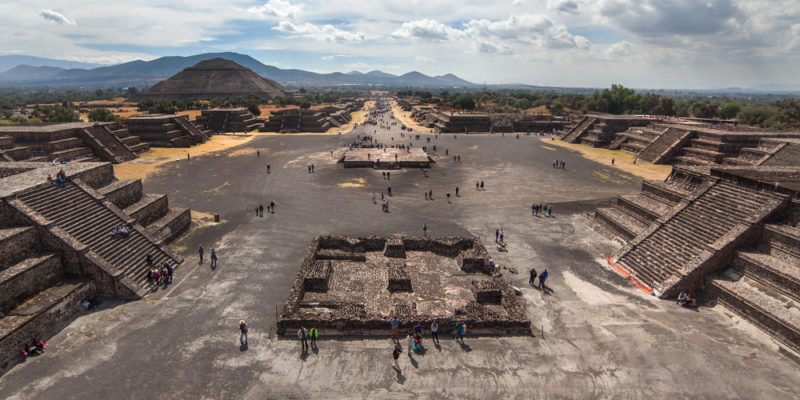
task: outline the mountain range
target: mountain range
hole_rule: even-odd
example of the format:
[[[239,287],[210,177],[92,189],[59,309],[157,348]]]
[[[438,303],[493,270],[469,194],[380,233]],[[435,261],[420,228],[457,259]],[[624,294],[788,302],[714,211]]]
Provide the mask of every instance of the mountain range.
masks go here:
[[[63,87],[148,87],[204,60],[219,58],[227,59],[252,70],[259,75],[276,81],[287,87],[360,87],[367,86],[390,87],[434,87],[438,88],[475,86],[475,85],[452,74],[430,76],[414,71],[401,75],[395,75],[379,71],[342,73],[338,72],[324,74],[296,69],[282,69],[262,63],[247,55],[229,52],[223,53],[207,53],[184,57],[174,56],[163,57],[148,61],[139,60],[110,66],[71,66],[67,64],[59,64],[59,60],[43,59],[32,57],[10,67],[11,59],[3,60],[3,57],[28,57],[26,56],[0,56],[0,82],[0,87],[38,86]],[[3,65],[8,66],[8,70],[2,69]]]

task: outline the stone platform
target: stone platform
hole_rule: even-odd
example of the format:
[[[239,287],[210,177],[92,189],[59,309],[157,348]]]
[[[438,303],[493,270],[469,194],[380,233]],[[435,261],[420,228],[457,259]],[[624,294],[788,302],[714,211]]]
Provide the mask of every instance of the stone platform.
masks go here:
[[[422,167],[427,168],[434,162],[423,149],[417,148],[408,150],[392,148],[387,148],[385,151],[381,148],[355,148],[346,151],[341,161],[345,168],[418,168]]]
[[[450,332],[458,322],[466,323],[471,335],[530,334],[530,322],[525,315],[522,302],[505,280],[491,275],[493,269],[488,262],[488,253],[479,239],[444,237],[438,238],[416,237],[389,238],[373,237],[339,237],[323,236],[313,240],[285,304],[278,323],[278,334],[293,335],[300,326],[322,329],[326,335],[348,335],[369,336],[389,334],[390,320],[395,317],[401,321],[401,329],[410,328],[419,321],[426,327],[436,318],[443,332]]]

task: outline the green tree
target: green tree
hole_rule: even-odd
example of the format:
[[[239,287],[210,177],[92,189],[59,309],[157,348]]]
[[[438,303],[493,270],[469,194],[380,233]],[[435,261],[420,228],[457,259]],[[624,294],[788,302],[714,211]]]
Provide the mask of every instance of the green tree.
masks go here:
[[[253,115],[257,116],[261,115],[261,112],[257,103],[250,103],[247,108]]]
[[[745,106],[736,117],[744,124],[754,126],[763,126],[764,122],[768,120],[774,116],[775,111],[769,108],[761,106]]]
[[[78,113],[74,111],[70,108],[63,106],[56,106],[48,115],[48,120],[52,122],[75,122],[80,121],[80,117]]]
[[[549,108],[550,113],[553,115],[559,116],[564,114],[564,105],[561,100],[558,99],[553,101]]]
[[[724,119],[728,119],[735,118],[737,114],[741,111],[741,107],[738,103],[732,102],[726,102],[719,107],[718,114],[720,118]]]
[[[453,106],[460,109],[469,110],[473,110],[475,107],[475,102],[471,94],[461,94],[456,97],[453,102]]]
[[[92,109],[88,114],[88,118],[90,122],[112,122],[116,120],[115,116],[110,110],[103,108]]]
[[[778,114],[776,118],[777,120],[787,127],[800,127],[800,100],[793,98],[786,98],[778,101],[775,104]]]
[[[517,99],[514,103],[514,107],[521,110],[527,109],[531,107],[531,104],[529,100],[525,98]]]

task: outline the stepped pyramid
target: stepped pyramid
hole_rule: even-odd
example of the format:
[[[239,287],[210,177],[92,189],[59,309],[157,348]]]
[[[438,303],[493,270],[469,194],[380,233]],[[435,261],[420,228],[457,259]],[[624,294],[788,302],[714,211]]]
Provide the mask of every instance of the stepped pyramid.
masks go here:
[[[135,97],[136,101],[148,98],[177,100],[184,99],[209,99],[233,97],[246,97],[250,95],[271,99],[280,96],[285,96],[287,91],[283,86],[272,80],[262,77],[251,70],[232,61],[220,58],[205,60],[174,75],[166,80],[159,82],[148,90]]]

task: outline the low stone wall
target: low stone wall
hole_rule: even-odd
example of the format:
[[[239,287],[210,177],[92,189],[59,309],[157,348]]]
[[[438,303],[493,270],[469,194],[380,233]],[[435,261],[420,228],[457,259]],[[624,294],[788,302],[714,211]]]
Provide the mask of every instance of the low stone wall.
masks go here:
[[[34,317],[4,335],[0,339],[0,374],[5,372],[21,358],[21,350],[35,339],[49,339],[51,332],[57,325],[66,321],[80,310],[80,300],[95,297],[95,288],[93,282],[85,282],[67,294],[58,302],[47,309],[43,310]]]
[[[39,292],[57,281],[63,274],[59,255],[54,255],[12,276],[8,276],[6,280],[0,282],[0,311],[8,312],[27,298]],[[0,273],[0,278],[7,274]]]
[[[24,259],[32,254],[37,246],[40,238],[38,232],[35,228],[29,228],[27,229],[19,229],[11,235],[0,238],[0,270]]]
[[[137,179],[127,183],[118,185],[110,191],[101,190],[101,193],[105,195],[105,198],[121,209],[124,209],[135,203],[141,199],[143,195],[143,189],[141,179]]]

